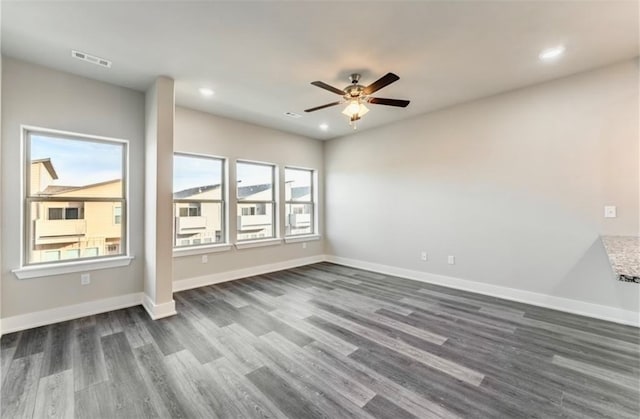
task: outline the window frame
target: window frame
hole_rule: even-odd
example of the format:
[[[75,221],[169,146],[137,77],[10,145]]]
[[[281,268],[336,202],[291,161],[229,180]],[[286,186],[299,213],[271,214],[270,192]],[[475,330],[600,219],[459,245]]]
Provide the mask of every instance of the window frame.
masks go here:
[[[129,212],[128,208],[129,196],[128,178],[129,174],[129,140],[113,138],[33,126],[21,125],[22,137],[21,141],[22,151],[21,163],[23,167],[22,174],[22,207],[20,212],[21,238],[21,268],[16,271],[36,269],[58,266],[64,269],[64,266],[100,262],[108,262],[114,260],[131,259],[129,252]],[[31,139],[34,134],[52,138],[108,144],[117,144],[122,146],[122,160],[121,197],[107,197],[103,198],[93,197],[59,197],[31,196]],[[117,203],[122,207],[120,231],[120,252],[116,254],[108,254],[92,257],[81,257],[74,259],[60,259],[53,261],[29,262],[31,239],[34,229],[30,222],[33,203],[39,202],[56,202],[65,203],[76,202],[80,203],[95,202]],[[82,211],[83,217],[77,219],[86,219],[86,213]],[[66,207],[62,206],[64,218],[66,212]],[[25,274],[25,278],[39,275],[35,274],[32,276]]]
[[[236,182],[235,189],[236,211],[236,219],[241,216],[237,215],[240,204],[270,204],[272,209],[271,219],[272,235],[267,237],[239,239],[239,235],[248,233],[241,233],[239,228],[240,224],[236,221],[235,236],[235,242],[240,244],[250,242],[257,242],[273,240],[277,240],[280,236],[278,225],[277,221],[279,217],[278,200],[278,166],[274,163],[265,162],[242,159],[235,160],[235,178]],[[241,200],[238,196],[238,190],[239,186],[238,179],[238,164],[247,164],[257,166],[263,166],[271,168],[271,179],[272,183],[271,194],[271,200]]]
[[[173,157],[177,155],[187,157],[217,160],[221,162],[221,199],[217,200],[213,199],[172,199],[173,217],[173,231],[172,248],[174,252],[187,252],[191,250],[210,247],[228,245],[228,198],[227,200],[228,159],[224,157],[198,153],[182,152],[174,152]],[[176,231],[176,217],[178,216],[176,210],[176,203],[182,203],[189,204],[194,203],[198,204],[198,212],[201,214],[203,203],[219,203],[221,210],[221,235],[222,241],[218,242],[213,241],[209,243],[205,242],[203,238],[200,244],[191,244],[193,239],[178,239]],[[178,240],[183,241],[189,240],[190,244],[186,245],[177,245]],[[189,206],[187,209],[193,208]]]
[[[286,171],[289,170],[305,171],[310,173],[310,201],[300,201],[286,200],[286,195],[285,198],[284,206],[285,226],[285,238],[292,238],[308,236],[312,236],[317,234],[316,215],[317,210],[316,205],[316,184],[317,180],[316,170],[314,169],[292,166],[284,166],[284,178],[285,186],[287,180]],[[310,225],[311,230],[309,233],[291,234],[287,234],[287,223],[286,219],[288,216],[287,209],[286,211],[287,205],[291,205],[294,204],[306,204],[311,206]]]

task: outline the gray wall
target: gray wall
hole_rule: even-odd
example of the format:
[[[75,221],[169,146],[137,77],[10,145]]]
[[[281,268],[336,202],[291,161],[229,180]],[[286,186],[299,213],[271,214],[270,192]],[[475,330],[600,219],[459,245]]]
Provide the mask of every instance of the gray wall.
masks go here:
[[[4,57],[2,69],[2,218],[1,240],[2,244],[2,317],[6,317],[142,291],[143,287],[143,233],[144,97],[142,93],[11,59]],[[130,245],[131,253],[135,258],[129,267],[93,271],[90,286],[80,286],[80,273],[21,280],[17,279],[10,271],[20,266],[20,238],[22,231],[19,223],[22,197],[19,180],[22,168],[20,149],[21,124],[129,140],[130,196],[129,205]],[[86,156],[89,160],[97,156]]]
[[[630,310],[639,310],[639,286],[615,281],[598,235],[603,234],[637,235],[639,227],[638,61],[632,61],[461,105],[326,143],[325,148],[327,253],[346,258],[455,277]],[[603,219],[603,205],[618,205],[618,219]],[[429,262],[419,261],[422,249],[429,253]],[[447,265],[447,255],[456,255],[456,265]],[[375,105],[365,118],[375,118]]]
[[[273,163],[279,166],[281,175],[285,165],[290,165],[315,169],[319,171],[319,178],[323,179],[323,145],[321,141],[311,139],[220,117],[188,109],[177,107],[175,115],[174,151],[198,153],[228,158],[229,165],[229,178],[234,179],[235,161],[239,159],[252,160]],[[303,248],[301,242],[281,245],[228,251],[209,255],[207,264],[201,264],[201,255],[174,257],[174,281],[280,262],[323,254],[324,244],[320,241],[307,242],[307,247]],[[230,235],[233,241],[235,236],[234,232],[236,207],[233,197],[235,192],[231,190],[229,206],[230,222]],[[284,182],[280,178],[280,202],[284,201]],[[324,218],[321,205],[319,211],[321,235],[324,224]],[[321,181],[319,187],[320,203],[324,196],[323,184]],[[280,234],[284,236],[284,225],[280,223]],[[230,184],[231,189],[235,186]]]

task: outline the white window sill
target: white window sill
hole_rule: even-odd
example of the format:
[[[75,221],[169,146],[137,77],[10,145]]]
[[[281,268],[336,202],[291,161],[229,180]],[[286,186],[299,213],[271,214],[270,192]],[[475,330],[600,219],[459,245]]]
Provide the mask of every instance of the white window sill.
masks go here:
[[[90,260],[38,265],[24,267],[12,270],[18,279],[26,279],[80,272],[84,272],[119,267],[128,266],[135,257],[129,256],[120,256],[118,257],[106,258],[103,260]]]
[[[285,242],[288,243],[295,243],[300,242],[313,241],[320,240],[322,236],[318,235],[300,235],[298,236],[291,236],[285,237]]]
[[[225,243],[226,244],[221,244],[213,245],[192,247],[182,248],[175,248],[173,251],[173,257],[180,257],[213,253],[229,251],[233,245]]]
[[[259,247],[278,245],[282,243],[282,238],[277,238],[275,239],[256,240],[250,241],[244,241],[236,243],[235,245],[237,249],[243,249]]]

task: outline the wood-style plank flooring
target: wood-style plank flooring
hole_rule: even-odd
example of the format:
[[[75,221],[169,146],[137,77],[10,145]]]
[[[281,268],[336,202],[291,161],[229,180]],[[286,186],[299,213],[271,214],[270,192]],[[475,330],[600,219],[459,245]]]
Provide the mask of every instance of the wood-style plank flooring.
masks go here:
[[[140,306],[6,335],[1,340],[2,389],[0,402],[2,418],[43,418],[47,417],[110,418],[421,418],[454,417],[502,418],[545,417],[638,418],[640,411],[639,329],[494,298],[326,263],[322,263],[178,293],[175,297],[179,315],[152,322]]]

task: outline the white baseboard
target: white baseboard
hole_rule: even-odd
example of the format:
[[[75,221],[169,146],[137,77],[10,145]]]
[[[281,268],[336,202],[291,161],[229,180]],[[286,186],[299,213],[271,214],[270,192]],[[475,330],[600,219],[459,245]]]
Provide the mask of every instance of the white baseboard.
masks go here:
[[[576,300],[484,283],[453,277],[423,272],[341,257],[326,254],[326,261],[351,267],[363,269],[385,274],[472,292],[566,312],[633,326],[640,327],[640,313],[632,311]]]
[[[134,293],[67,306],[9,317],[3,318],[1,324],[0,335],[41,326],[83,317],[134,306],[141,304],[143,299],[143,293]]]
[[[236,270],[223,272],[180,280],[173,282],[173,291],[176,292],[205,286],[229,281],[252,276],[259,275],[281,270],[288,269],[305,265],[322,262],[326,260],[326,255],[318,255],[309,257],[262,265]]]
[[[160,304],[154,304],[148,295],[144,294],[142,304],[145,309],[151,318],[155,320],[175,315],[177,314],[175,307],[175,300],[168,302]]]
[[[640,316],[637,312],[570,299],[446,276],[417,271],[331,255],[318,255],[310,257],[297,259],[180,280],[173,283],[173,292],[195,288],[296,267],[325,261],[386,274],[505,299],[633,326],[640,327]],[[152,319],[158,319],[176,314],[175,301],[156,305],[143,293],[134,293],[115,297],[9,317],[0,319],[0,335],[82,317],[134,306],[142,304]]]

